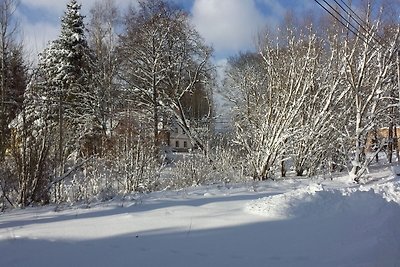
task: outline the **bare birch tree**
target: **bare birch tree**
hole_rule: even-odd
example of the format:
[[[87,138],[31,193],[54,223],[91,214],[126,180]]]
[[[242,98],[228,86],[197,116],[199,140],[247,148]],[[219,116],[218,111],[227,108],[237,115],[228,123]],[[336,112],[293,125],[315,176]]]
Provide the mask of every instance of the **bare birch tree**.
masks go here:
[[[97,70],[94,79],[97,89],[97,96],[101,126],[104,133],[110,136],[115,126],[114,117],[117,112],[116,107],[121,103],[121,97],[117,89],[117,77],[118,63],[116,50],[118,42],[118,29],[121,25],[121,15],[114,0],[103,0],[95,3],[90,12],[88,30],[88,42],[95,55],[96,67]]]
[[[349,32],[343,44],[344,83],[343,91],[352,98],[352,117],[349,123],[348,128],[349,137],[354,144],[350,155],[352,164],[350,174],[356,182],[362,177],[372,159],[365,154],[365,146],[368,132],[372,130],[376,123],[382,113],[387,113],[389,107],[381,102],[392,85],[389,81],[390,77],[390,72],[395,68],[395,55],[398,44],[399,36],[399,32],[384,46],[376,42],[381,25],[380,19],[373,21],[370,16],[371,12],[369,5],[366,16],[365,25],[368,25],[368,32],[362,35],[352,36]]]
[[[299,130],[297,123],[302,112],[308,103],[309,98],[315,89],[315,74],[318,68],[319,46],[316,34],[294,34],[293,30],[287,29],[288,34],[277,41],[273,41],[267,35],[261,44],[257,64],[248,66],[244,65],[248,70],[243,73],[246,78],[242,77],[240,83],[233,83],[240,89],[242,102],[235,101],[235,108],[243,112],[237,115],[235,126],[237,136],[236,142],[240,145],[252,166],[252,174],[255,179],[267,179],[273,177],[277,162],[281,160],[282,156],[287,148],[287,143],[296,136]],[[252,72],[255,67],[256,72]]]
[[[132,98],[137,104],[137,108],[150,114],[153,125],[153,139],[156,150],[155,154],[158,154],[159,141],[158,134],[163,121],[162,117],[169,117],[174,119],[190,138],[194,145],[206,152],[206,146],[190,123],[182,103],[183,96],[192,93],[201,83],[205,88],[212,78],[210,59],[212,51],[203,41],[199,35],[190,24],[187,14],[164,1],[158,0],[142,1],[138,12],[131,10],[126,22],[126,33],[121,40],[120,55],[123,60],[121,66],[121,75]]]

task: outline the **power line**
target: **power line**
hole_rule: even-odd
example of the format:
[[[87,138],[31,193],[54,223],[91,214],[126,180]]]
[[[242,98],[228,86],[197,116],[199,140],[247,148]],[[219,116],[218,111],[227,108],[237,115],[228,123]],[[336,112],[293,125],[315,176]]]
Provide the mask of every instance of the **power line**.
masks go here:
[[[378,49],[370,43],[366,38],[366,36],[359,32],[359,30],[348,20],[341,14],[336,10],[335,10],[333,6],[329,4],[326,0],[323,0],[323,2],[327,5],[336,13],[346,22],[348,23],[347,25],[339,18],[333,13],[325,6],[318,0],[313,0],[320,6],[329,14],[336,20],[341,24],[348,30],[356,36],[363,42],[367,45],[371,47],[373,49]],[[352,27],[351,29],[349,26],[349,25]]]
[[[353,34],[355,30],[356,33],[354,34],[359,37],[361,40],[372,48],[375,49],[375,47],[371,45],[368,41],[367,36],[366,36],[360,32],[358,28],[356,27],[346,18],[337,10],[325,0],[322,1],[325,3],[337,14],[350,26],[354,29]],[[350,30],[348,26],[346,24],[346,28]],[[338,20],[338,19],[336,16],[335,18]],[[346,14],[349,14],[346,12],[345,10]]]
[[[317,0],[313,0],[320,6],[341,24],[347,29],[355,35],[358,36],[358,33],[351,29],[342,21],[338,18],[322,4]],[[327,2],[324,0],[325,4]]]
[[[363,19],[354,11],[353,11],[351,7],[342,0],[340,0],[341,3],[345,6],[346,6],[347,9],[350,10],[351,13],[357,17],[355,18],[358,18],[361,23],[363,23]],[[342,6],[335,0],[333,0],[340,6]]]
[[[356,31],[359,33],[357,27],[356,27],[346,18],[331,5],[325,0],[322,1],[341,18],[346,22],[347,22],[349,26],[350,26]]]
[[[352,19],[367,35],[371,37],[381,46],[385,48],[385,44],[384,44],[383,40],[378,40],[376,37],[376,35],[371,35],[371,28],[367,25],[365,23],[361,17],[347,4],[342,0],[338,0],[343,4],[341,4],[336,0],[333,1]],[[343,5],[346,7],[345,9],[343,6]],[[355,19],[354,17],[355,15]]]

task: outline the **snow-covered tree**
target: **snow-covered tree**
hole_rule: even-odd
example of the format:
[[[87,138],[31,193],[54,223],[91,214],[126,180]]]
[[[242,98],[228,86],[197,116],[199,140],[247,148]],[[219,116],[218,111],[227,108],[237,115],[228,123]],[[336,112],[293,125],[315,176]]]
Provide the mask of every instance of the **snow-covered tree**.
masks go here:
[[[118,41],[118,29],[121,25],[122,19],[119,11],[114,0],[102,0],[95,3],[90,11],[88,30],[88,43],[94,54],[96,59],[96,73],[94,79],[97,85],[98,96],[99,116],[102,127],[109,138],[112,134],[112,132],[116,125],[115,118],[118,113],[117,107],[122,105],[123,100],[119,89],[117,73],[118,67],[117,47]]]
[[[86,41],[85,32],[84,18],[80,13],[81,7],[76,0],[70,0],[61,22],[61,33],[40,55],[38,67],[32,80],[25,93],[24,108],[11,126],[15,132],[15,141],[14,152],[19,171],[21,196],[19,201],[22,206],[34,201],[46,200],[52,183],[67,174],[66,165],[68,159],[73,166],[83,147],[92,145],[93,136],[100,130],[98,96],[96,85],[93,81],[94,65],[94,59]],[[22,189],[26,187],[28,191]]]
[[[18,22],[15,13],[18,5],[18,1],[12,0],[4,0],[0,2],[0,199],[3,210],[6,206],[5,202],[10,205],[15,205],[11,196],[14,188],[18,188],[19,180],[14,176],[15,172],[15,165],[12,159],[13,135],[8,126],[11,121],[14,120],[18,113],[22,110],[23,96],[28,79],[27,64],[24,55],[24,46],[18,42]]]
[[[276,42],[267,36],[260,46],[260,54],[242,58],[238,63],[234,61],[233,68],[228,73],[228,79],[227,90],[234,90],[232,94],[237,96],[233,101],[236,110],[235,115],[236,142],[240,145],[251,166],[251,173],[255,179],[267,179],[273,177],[275,169],[284,156],[291,139],[296,138],[300,130],[297,124],[302,113],[309,103],[309,98],[315,90],[315,74],[318,70],[319,44],[315,34],[303,35],[305,34],[296,35],[293,31],[288,30],[289,35]],[[241,76],[237,76],[238,72],[237,67]]]
[[[377,33],[382,25],[380,20],[373,21],[368,15],[372,13],[368,10],[365,22],[368,30],[364,35],[351,36],[349,33],[342,46],[343,52],[343,65],[345,69],[343,80],[344,82],[343,89],[345,93],[352,97],[350,105],[352,117],[348,123],[346,132],[350,133],[349,137],[354,143],[351,156],[352,168],[350,172],[355,181],[358,181],[365,171],[372,159],[366,156],[365,149],[366,141],[368,133],[375,127],[384,114],[388,114],[390,106],[383,100],[396,84],[392,82],[393,78],[393,71],[396,67],[395,57],[397,52],[399,39],[399,27],[396,32],[384,47],[377,40],[379,37]]]
[[[384,42],[380,38],[384,31],[379,19],[372,20],[370,16],[373,12],[368,9],[363,31],[356,35],[344,28],[337,21],[333,20],[314,31],[310,27],[297,29],[292,27],[280,33],[277,38],[267,36],[259,54],[242,55],[230,61],[226,90],[232,90],[227,95],[233,104],[236,134],[236,140],[251,166],[253,177],[265,179],[272,175],[278,168],[278,162],[292,161],[294,169],[298,175],[311,174],[324,170],[349,167],[351,176],[357,181],[365,171],[374,155],[366,155],[365,147],[367,136],[376,126],[382,127],[383,123],[392,117],[399,98],[392,93],[398,91],[396,79],[396,55],[398,48],[399,33],[398,25],[391,30]],[[282,175],[286,173],[281,163]],[[394,138],[388,137],[389,143]]]
[[[121,69],[121,74],[131,98],[136,104],[137,109],[148,113],[153,124],[153,135],[155,147],[159,147],[159,140],[158,135],[163,117],[173,118],[190,138],[194,145],[206,152],[206,146],[190,123],[190,119],[185,111],[182,100],[201,86],[204,91],[212,79],[212,71],[210,60],[212,50],[205,44],[197,32],[189,22],[189,18],[187,14],[164,1],[158,0],[140,1],[140,9],[136,12],[132,10],[127,18],[125,33],[121,40],[120,55],[122,60]]]
[[[53,121],[58,127],[59,131],[59,149],[60,156],[59,160],[62,162],[64,157],[69,155],[72,151],[77,149],[76,144],[88,141],[84,139],[94,134],[102,127],[99,124],[99,112],[98,93],[93,77],[95,71],[94,66],[94,61],[91,50],[89,49],[85,34],[84,16],[80,14],[81,6],[75,0],[71,0],[67,5],[67,9],[61,21],[61,31],[60,36],[49,45],[41,55],[38,68],[37,83],[34,88],[37,94],[48,102],[49,114],[49,119]],[[74,144],[75,147],[68,147],[69,143]]]
[[[293,161],[293,168],[297,175],[312,175],[334,171],[339,168],[342,169],[347,165],[347,158],[341,146],[341,136],[337,129],[341,129],[347,125],[347,119],[349,115],[349,107],[345,104],[348,97],[340,90],[342,83],[341,74],[343,71],[343,67],[341,63],[342,53],[340,46],[340,42],[337,38],[343,31],[335,25],[335,21],[331,21],[328,28],[322,28],[314,29],[315,25],[308,25],[305,30],[308,32],[317,36],[316,51],[316,68],[313,74],[313,83],[312,88],[308,92],[306,103],[300,112],[295,124],[298,133],[290,140],[287,154]]]

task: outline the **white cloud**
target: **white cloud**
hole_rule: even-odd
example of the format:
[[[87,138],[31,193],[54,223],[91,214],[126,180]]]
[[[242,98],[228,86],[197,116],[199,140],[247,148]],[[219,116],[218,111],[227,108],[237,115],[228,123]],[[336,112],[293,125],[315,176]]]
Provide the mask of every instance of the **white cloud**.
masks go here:
[[[21,0],[21,4],[34,9],[39,14],[25,14],[17,10],[17,14],[20,21],[22,36],[27,52],[32,60],[36,61],[38,52],[39,54],[47,45],[51,41],[58,37],[60,30],[60,22],[59,18],[62,16],[67,4],[70,0]],[[98,0],[78,0],[78,3],[82,3],[82,14],[88,16],[89,11]],[[116,6],[121,9],[127,7],[131,4],[135,4],[137,0],[115,0]],[[45,14],[52,14],[49,16],[37,17],[33,20],[28,18],[34,16],[40,16],[40,13]],[[56,18],[51,21],[48,20],[49,17]]]
[[[57,15],[62,13],[65,9],[66,5],[71,0],[21,0],[21,4],[31,7],[45,9],[50,11]],[[95,2],[99,2],[99,0],[78,0],[77,2],[81,4],[82,4],[82,8],[84,12],[88,12]],[[137,2],[136,0],[114,0],[116,4],[116,6],[121,7],[126,7]]]
[[[236,53],[241,50],[253,49],[258,32],[264,29],[264,25],[276,26],[277,22],[286,10],[278,0],[191,0],[194,1],[192,9],[192,20],[195,27],[206,40],[210,44],[214,46],[216,54],[219,58],[225,57]],[[28,50],[34,53],[40,52],[46,46],[48,42],[58,37],[60,24],[59,19],[63,14],[66,4],[71,0],[21,0],[21,4],[41,14],[33,20],[27,19],[36,14],[20,14],[22,30]],[[102,0],[78,0],[82,5],[82,15],[88,15],[90,9],[96,2]],[[138,0],[114,0],[117,6],[122,10],[131,4],[136,5]],[[269,12],[263,12],[260,6],[267,8]],[[179,3],[187,0],[171,0]]]
[[[217,54],[222,53],[226,54],[238,52],[240,50],[245,50],[254,47],[255,37],[259,30],[262,30],[267,20],[257,8],[254,0],[196,0],[192,10],[192,19],[196,28],[205,39],[209,43],[213,45]]]

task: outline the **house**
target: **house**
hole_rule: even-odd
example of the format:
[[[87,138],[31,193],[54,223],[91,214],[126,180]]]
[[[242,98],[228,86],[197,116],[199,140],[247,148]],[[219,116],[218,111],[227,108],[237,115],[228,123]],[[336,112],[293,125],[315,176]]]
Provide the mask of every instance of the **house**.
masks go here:
[[[169,136],[169,145],[174,151],[181,152],[187,152],[193,148],[190,139],[185,133],[183,129],[179,126],[178,125],[174,125],[171,129]]]

